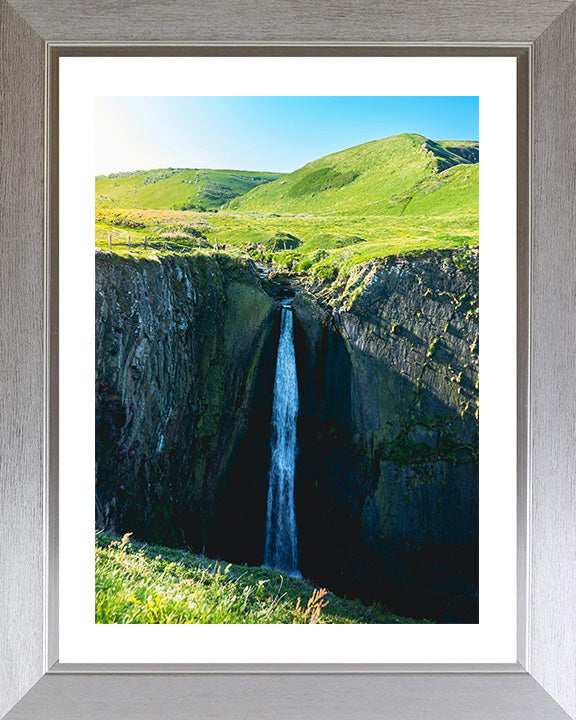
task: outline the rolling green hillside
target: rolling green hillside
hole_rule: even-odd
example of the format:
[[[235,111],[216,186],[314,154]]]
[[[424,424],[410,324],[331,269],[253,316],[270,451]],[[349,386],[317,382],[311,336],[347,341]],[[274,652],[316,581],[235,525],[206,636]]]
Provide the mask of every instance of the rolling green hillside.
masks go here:
[[[404,134],[366,143],[320,158],[287,175],[227,171],[161,170],[102,177],[96,179],[96,246],[106,252],[111,240],[113,252],[136,256],[173,251],[175,243],[182,246],[182,252],[218,252],[247,253],[256,261],[269,263],[277,270],[328,282],[345,279],[353,266],[377,257],[477,245],[479,233],[479,146],[477,141],[432,141],[420,135]],[[241,186],[251,185],[246,193],[232,198],[214,212],[227,193],[241,193]],[[193,205],[211,202],[210,212],[201,212]]]
[[[104,176],[97,176],[95,186],[97,207],[117,206],[135,208],[186,210],[211,210],[261,184],[270,182],[282,176],[278,173],[223,170],[166,168],[146,171],[125,172]]]
[[[253,189],[243,196],[234,198],[224,208],[231,211],[290,213],[329,213],[353,215],[444,215],[456,212],[460,215],[477,211],[478,199],[478,165],[472,162],[477,158],[478,144],[471,141],[452,141],[436,142],[415,134],[403,134],[362,144],[318,159],[293,172],[265,185]]]

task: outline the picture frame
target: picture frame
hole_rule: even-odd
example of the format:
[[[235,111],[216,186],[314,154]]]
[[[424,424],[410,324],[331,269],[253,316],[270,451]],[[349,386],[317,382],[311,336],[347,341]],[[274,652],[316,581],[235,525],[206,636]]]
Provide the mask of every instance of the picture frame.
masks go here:
[[[167,7],[155,1],[139,7],[121,0],[111,13],[103,1],[56,0],[48,6],[20,0],[0,0],[0,235],[2,239],[0,270],[0,330],[3,340],[0,366],[2,459],[0,485],[0,625],[2,633],[0,672],[0,715],[13,720],[33,718],[138,718],[203,716],[225,718],[276,716],[414,718],[425,711],[428,718],[576,718],[576,565],[576,499],[572,483],[576,461],[573,439],[576,409],[566,388],[574,387],[573,348],[576,332],[570,300],[576,274],[570,244],[575,224],[576,149],[572,140],[576,127],[576,11],[574,3],[515,0],[479,6],[467,0],[440,7],[425,0],[406,2],[400,10],[391,2],[353,4],[341,0],[293,9],[271,1],[265,14],[257,3],[237,5],[221,0],[207,8],[176,0]],[[57,213],[49,213],[57,181],[56,144],[48,155],[50,112],[58,100],[58,85],[50,82],[50,66],[59,49],[81,54],[89,48],[128,54],[144,44],[148,53],[163,54],[179,44],[225,46],[261,45],[271,52],[321,51],[322,47],[391,48],[395,53],[432,52],[515,53],[528,72],[529,82],[521,101],[530,104],[530,123],[521,134],[519,164],[530,186],[519,202],[520,235],[530,238],[519,258],[519,331],[526,340],[519,357],[519,525],[519,663],[509,666],[183,666],[60,666],[54,653],[56,635],[57,459],[57,406],[49,389],[56,387],[56,366],[48,361],[57,344]]]

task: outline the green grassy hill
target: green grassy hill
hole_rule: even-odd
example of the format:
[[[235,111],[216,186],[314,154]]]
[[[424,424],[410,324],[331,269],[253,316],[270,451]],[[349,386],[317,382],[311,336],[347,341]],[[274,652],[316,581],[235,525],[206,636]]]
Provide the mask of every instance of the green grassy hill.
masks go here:
[[[430,215],[463,214],[476,211],[478,202],[478,165],[473,162],[477,157],[478,144],[471,141],[456,142],[452,141],[435,142],[417,134],[404,134],[366,143],[320,158],[291,173],[229,201],[224,208],[231,211],[266,213],[329,213],[353,215]]]
[[[246,193],[256,186],[272,181],[281,177],[279,173],[222,170],[165,168],[153,170],[117,173],[106,176],[97,176],[95,186],[97,207],[117,206],[135,208],[185,210],[208,210],[216,208],[235,197]]]
[[[278,572],[257,567],[234,565],[197,556],[185,550],[165,548],[132,541],[127,535],[120,541],[98,533],[96,537],[96,599],[95,622],[111,624],[143,623],[198,624],[308,624],[321,623],[338,624],[427,623],[395,615],[380,607],[368,607],[355,600],[346,600],[315,587],[307,581],[294,579]]]

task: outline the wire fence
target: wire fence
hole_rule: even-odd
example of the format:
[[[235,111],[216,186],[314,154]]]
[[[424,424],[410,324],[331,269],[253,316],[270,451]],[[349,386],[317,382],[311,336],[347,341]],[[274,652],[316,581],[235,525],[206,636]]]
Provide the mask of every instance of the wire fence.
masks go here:
[[[204,237],[198,237],[193,239],[176,242],[165,239],[154,239],[144,236],[144,241],[134,241],[129,234],[124,241],[118,241],[118,236],[114,236],[114,243],[112,233],[108,233],[108,246],[111,251],[114,246],[122,246],[130,249],[143,246],[144,250],[150,249],[163,250],[182,250],[188,248],[197,246],[198,249],[207,248],[218,250],[225,249],[226,245],[220,245],[216,239],[212,246]]]

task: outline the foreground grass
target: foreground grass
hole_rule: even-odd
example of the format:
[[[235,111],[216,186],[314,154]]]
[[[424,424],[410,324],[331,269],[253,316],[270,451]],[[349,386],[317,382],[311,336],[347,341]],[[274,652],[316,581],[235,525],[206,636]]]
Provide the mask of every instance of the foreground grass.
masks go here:
[[[345,600],[330,593],[316,589],[308,582],[291,578],[278,572],[256,567],[235,565],[198,556],[184,550],[171,549],[132,541],[126,536],[120,541],[103,534],[96,535],[96,623],[119,624],[135,623],[146,624],[300,624],[322,623],[337,624],[415,623],[423,622],[397,616],[379,607],[366,607],[358,601]]]

